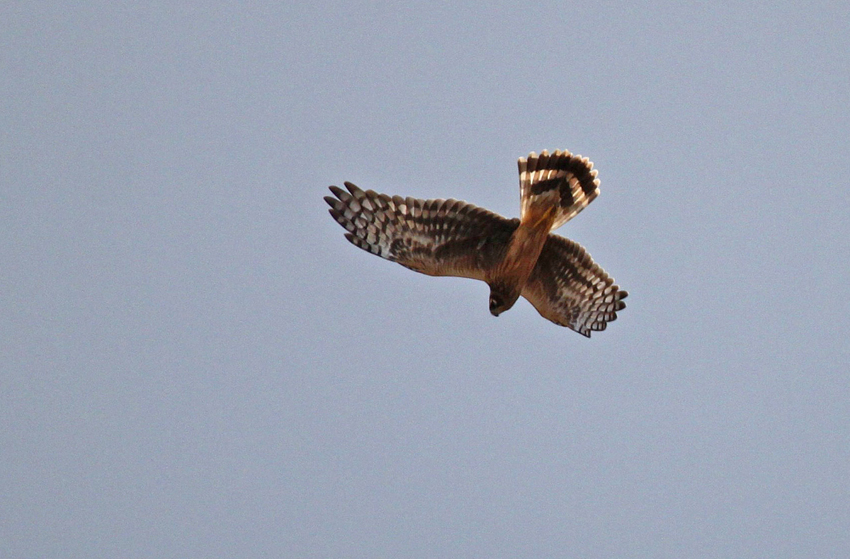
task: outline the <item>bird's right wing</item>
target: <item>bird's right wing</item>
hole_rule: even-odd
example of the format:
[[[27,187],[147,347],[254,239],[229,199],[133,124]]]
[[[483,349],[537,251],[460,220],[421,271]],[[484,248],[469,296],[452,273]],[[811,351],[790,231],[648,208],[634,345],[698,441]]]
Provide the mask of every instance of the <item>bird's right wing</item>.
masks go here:
[[[521,293],[538,311],[543,317],[557,324],[568,327],[589,338],[591,332],[604,330],[609,322],[616,320],[618,312],[626,307],[624,300],[629,294],[621,289],[606,272],[595,263],[585,249],[575,242],[560,236],[550,234],[529,279]]]
[[[425,200],[380,194],[371,190],[365,191],[346,181],[347,192],[335,186],[329,188],[335,194],[324,198],[330,207],[330,214],[347,232],[344,236],[355,246],[418,272],[434,276],[454,276],[485,280],[489,271],[502,257],[512,234],[518,225],[518,220],[509,220],[482,208],[457,200]]]

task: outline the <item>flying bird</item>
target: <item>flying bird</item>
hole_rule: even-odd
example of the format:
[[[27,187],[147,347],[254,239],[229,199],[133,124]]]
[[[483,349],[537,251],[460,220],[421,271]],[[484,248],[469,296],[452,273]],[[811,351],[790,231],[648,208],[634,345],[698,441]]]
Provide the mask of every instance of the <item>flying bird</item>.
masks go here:
[[[355,246],[418,272],[433,276],[454,276],[482,280],[490,286],[489,310],[494,317],[511,308],[520,296],[526,298],[544,318],[589,337],[592,331],[603,331],[625,305],[627,295],[578,243],[552,233],[591,203],[600,194],[597,172],[588,158],[558,150],[550,154],[545,150],[539,155],[533,152],[518,160],[520,187],[520,219],[508,219],[490,211],[456,199],[424,200],[376,193],[345,182],[346,191],[336,186],[329,187],[334,196],[325,196],[331,216],[346,230],[345,237]]]

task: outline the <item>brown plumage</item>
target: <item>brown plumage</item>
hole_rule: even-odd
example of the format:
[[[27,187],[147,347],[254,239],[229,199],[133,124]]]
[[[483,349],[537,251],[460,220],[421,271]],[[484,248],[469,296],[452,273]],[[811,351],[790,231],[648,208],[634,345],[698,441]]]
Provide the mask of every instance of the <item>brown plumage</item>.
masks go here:
[[[491,288],[490,311],[496,316],[512,307],[519,295],[529,300],[542,316],[557,324],[566,326],[588,337],[592,331],[604,330],[625,306],[626,291],[621,290],[580,245],[550,232],[576,215],[598,195],[598,180],[592,163],[567,151],[543,152],[538,156],[534,153],[519,159],[521,219],[507,219],[487,210],[456,200],[423,200],[364,191],[346,181],[346,191],[334,186],[330,187],[335,197],[324,197],[335,220],[347,230],[346,238],[360,248],[419,272],[434,276],[459,276],[486,281]]]

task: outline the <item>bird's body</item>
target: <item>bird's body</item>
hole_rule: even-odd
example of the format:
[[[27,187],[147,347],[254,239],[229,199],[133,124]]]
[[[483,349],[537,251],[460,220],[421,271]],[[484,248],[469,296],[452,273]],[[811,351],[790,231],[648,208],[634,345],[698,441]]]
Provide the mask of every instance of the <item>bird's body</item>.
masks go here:
[[[491,310],[495,316],[509,309],[519,297],[533,270],[548,237],[552,219],[552,211],[534,223],[520,223],[513,233],[507,246],[504,257],[494,268],[486,280],[493,292]]]
[[[587,206],[598,194],[598,179],[590,161],[565,151],[557,151],[550,155],[545,151],[519,160],[521,203],[521,219],[507,219],[487,210],[456,200],[422,200],[363,191],[351,183],[345,183],[348,192],[336,187],[330,187],[335,197],[326,197],[332,217],[347,230],[346,238],[358,247],[422,273],[435,276],[459,276],[485,281],[491,287],[490,312],[496,316],[512,307],[520,295],[529,300],[543,317],[589,337],[591,331],[604,329],[625,306],[626,295],[577,243],[551,233]]]

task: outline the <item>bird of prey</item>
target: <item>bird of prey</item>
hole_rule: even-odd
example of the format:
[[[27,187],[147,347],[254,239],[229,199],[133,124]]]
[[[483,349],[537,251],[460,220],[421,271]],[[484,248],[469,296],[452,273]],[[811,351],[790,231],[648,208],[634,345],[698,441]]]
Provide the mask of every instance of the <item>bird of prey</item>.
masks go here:
[[[437,199],[425,200],[376,193],[345,182],[346,191],[336,186],[329,187],[334,196],[325,196],[331,216],[346,230],[345,237],[355,246],[418,272],[433,276],[454,276],[482,280],[490,286],[489,310],[495,317],[512,307],[520,296],[526,298],[544,318],[589,337],[592,331],[600,331],[617,318],[617,312],[624,309],[627,295],[578,243],[550,232],[568,222],[600,194],[597,173],[589,159],[560,150],[550,153],[544,150],[539,156],[533,152],[518,160],[520,187],[520,219],[508,219],[487,210],[462,201]]]

